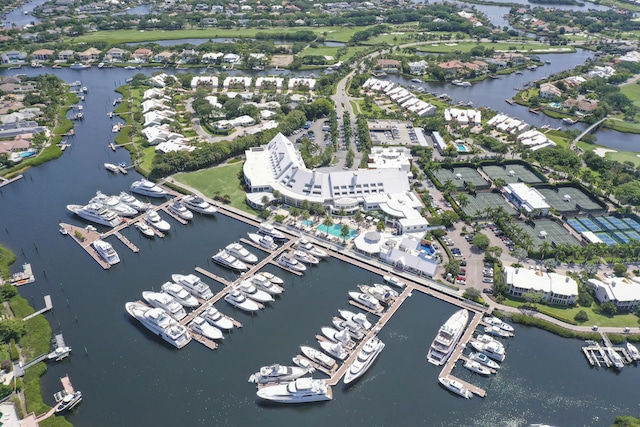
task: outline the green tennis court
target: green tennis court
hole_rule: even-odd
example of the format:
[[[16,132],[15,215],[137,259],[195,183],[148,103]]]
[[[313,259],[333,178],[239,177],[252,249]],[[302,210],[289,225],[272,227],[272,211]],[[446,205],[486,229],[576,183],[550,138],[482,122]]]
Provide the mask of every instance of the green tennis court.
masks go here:
[[[529,168],[520,164],[507,164],[502,166],[496,165],[490,165],[482,166],[482,170],[487,174],[491,180],[502,179],[507,183],[511,183],[522,182],[530,184],[542,183],[544,181],[539,177]]]

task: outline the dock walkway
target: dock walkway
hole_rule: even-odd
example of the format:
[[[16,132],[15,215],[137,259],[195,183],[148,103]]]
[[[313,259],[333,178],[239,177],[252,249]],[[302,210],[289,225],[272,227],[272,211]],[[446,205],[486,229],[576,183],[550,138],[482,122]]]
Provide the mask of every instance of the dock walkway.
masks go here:
[[[35,282],[35,277],[32,271],[31,263],[24,263],[22,267],[23,269],[22,271],[14,274],[10,277],[9,282],[15,286],[19,286]]]
[[[2,186],[8,185],[18,180],[23,178],[23,175],[21,174],[18,175],[10,179],[2,178],[0,178],[0,188],[4,187]]]
[[[52,300],[50,295],[45,295],[44,297],[45,307],[23,318],[23,321],[26,321],[32,318],[49,311],[53,309],[53,307]]]

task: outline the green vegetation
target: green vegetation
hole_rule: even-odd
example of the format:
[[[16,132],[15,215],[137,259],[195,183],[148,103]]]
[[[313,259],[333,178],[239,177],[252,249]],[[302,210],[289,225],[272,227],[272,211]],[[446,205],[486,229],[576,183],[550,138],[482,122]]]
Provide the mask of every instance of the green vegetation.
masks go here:
[[[46,372],[47,368],[45,362],[41,362],[26,370],[24,378],[24,392],[26,403],[27,412],[29,413],[33,412],[37,415],[43,414],[49,411],[50,407],[43,402],[40,386],[40,377]]]
[[[636,418],[631,416],[618,416],[617,418],[616,416],[614,423],[611,427],[640,427],[640,418]]]
[[[439,43],[435,43],[421,45],[417,47],[418,51],[434,53],[452,53],[456,52],[469,53],[474,47],[482,46],[486,49],[517,51],[525,53],[562,53],[575,52],[575,48],[571,46],[556,47],[541,43],[498,42],[492,43],[460,42],[462,43],[449,42],[445,44],[444,42]]]
[[[9,269],[10,265],[14,263],[16,259],[15,255],[9,250],[1,245],[0,246],[0,278],[9,278]]]

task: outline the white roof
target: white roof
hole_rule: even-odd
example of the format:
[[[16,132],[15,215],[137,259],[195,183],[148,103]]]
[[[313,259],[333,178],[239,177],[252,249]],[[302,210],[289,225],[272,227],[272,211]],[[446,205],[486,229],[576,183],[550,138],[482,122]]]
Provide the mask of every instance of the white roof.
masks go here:
[[[589,279],[588,283],[589,283],[595,287],[599,288],[605,292],[610,300],[621,302],[640,301],[640,284],[637,283],[624,278],[614,278],[607,280],[608,283],[595,279]]]
[[[522,289],[528,289],[532,291],[540,291],[544,293],[552,293],[556,295],[577,296],[578,292],[578,285],[571,277],[562,275],[555,273],[543,273],[538,271],[521,268],[516,268],[509,266],[504,268],[505,278],[505,282],[507,285]]]
[[[524,204],[532,210],[535,209],[539,209],[543,210],[551,207],[546,203],[545,198],[537,189],[529,187],[526,183],[509,183],[504,189],[504,191],[513,195]]]

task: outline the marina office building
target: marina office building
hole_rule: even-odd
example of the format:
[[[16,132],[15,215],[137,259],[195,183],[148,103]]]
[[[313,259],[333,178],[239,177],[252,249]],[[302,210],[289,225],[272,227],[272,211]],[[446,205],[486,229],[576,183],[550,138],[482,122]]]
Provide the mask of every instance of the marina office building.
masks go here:
[[[550,304],[561,304],[570,305],[575,303],[578,295],[578,286],[574,279],[555,273],[537,271],[533,270],[508,266],[504,268],[504,275],[505,283],[508,287],[508,291],[512,296],[521,297],[528,292],[538,292],[542,294],[543,300]]]

